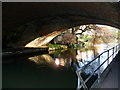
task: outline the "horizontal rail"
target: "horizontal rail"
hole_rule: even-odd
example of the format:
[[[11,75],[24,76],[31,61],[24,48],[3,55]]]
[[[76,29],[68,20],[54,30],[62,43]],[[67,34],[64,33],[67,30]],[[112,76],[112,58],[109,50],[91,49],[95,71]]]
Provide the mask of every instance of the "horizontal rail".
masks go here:
[[[95,70],[85,81],[85,83],[94,75],[97,70],[99,70],[99,68],[110,58],[108,58]],[[113,54],[110,56],[111,57]]]
[[[103,52],[96,57],[91,61],[86,64],[86,65],[81,68],[83,69],[79,69],[76,71],[80,71],[86,69],[89,64],[90,64],[98,58],[103,54],[111,50],[120,45],[119,43],[117,46],[116,44],[116,46],[109,49]]]
[[[115,54],[113,54],[105,60],[94,72],[96,72],[107,60],[113,55]]]

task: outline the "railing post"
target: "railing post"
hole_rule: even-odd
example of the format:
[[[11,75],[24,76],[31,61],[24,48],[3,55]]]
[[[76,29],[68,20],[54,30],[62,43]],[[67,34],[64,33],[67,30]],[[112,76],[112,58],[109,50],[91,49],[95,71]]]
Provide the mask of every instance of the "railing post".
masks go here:
[[[113,48],[112,59],[114,58],[114,46]]]
[[[77,89],[81,89],[80,88],[82,85],[84,90],[88,90],[88,89],[84,81],[83,82],[83,78],[81,76],[81,71],[76,71],[78,78],[78,85]]]
[[[97,81],[99,85],[100,82],[100,67],[98,70],[98,80]],[[100,65],[100,55],[98,58],[98,68]]]
[[[117,45],[117,54],[119,50],[119,47],[118,49],[119,45]]]
[[[80,82],[81,82],[79,76],[79,72],[76,72],[78,77],[78,83],[77,88],[80,89],[80,85],[81,87]]]
[[[117,50],[117,45],[116,47],[116,52]]]
[[[98,58],[98,68],[100,65],[100,55]],[[100,67],[98,70],[98,80],[100,77]]]
[[[109,51],[108,49],[108,54],[107,59],[108,57],[107,63],[107,67],[109,64]]]
[[[119,43],[118,50],[120,50],[120,45]]]
[[[120,46],[118,44],[116,47],[117,51],[115,52],[118,53],[119,49],[118,47]]]

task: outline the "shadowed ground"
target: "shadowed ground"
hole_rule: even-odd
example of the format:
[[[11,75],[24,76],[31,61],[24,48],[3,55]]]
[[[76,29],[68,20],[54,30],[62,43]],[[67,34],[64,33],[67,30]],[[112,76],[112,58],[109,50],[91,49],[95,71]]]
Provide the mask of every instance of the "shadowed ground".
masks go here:
[[[120,86],[119,83],[120,79],[119,76],[120,74],[119,73],[119,69],[120,65],[119,67],[120,61],[120,51],[117,56],[115,58],[115,62],[114,62],[110,71],[101,85],[100,88],[118,88]]]

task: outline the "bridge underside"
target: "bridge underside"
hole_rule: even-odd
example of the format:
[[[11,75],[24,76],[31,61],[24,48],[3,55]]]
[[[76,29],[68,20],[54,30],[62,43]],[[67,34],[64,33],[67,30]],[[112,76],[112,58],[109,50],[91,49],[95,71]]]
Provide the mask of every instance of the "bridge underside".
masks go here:
[[[58,3],[54,2],[54,3],[47,2],[45,3],[3,3],[3,34],[2,32],[3,38],[3,47],[23,47],[28,43],[38,37],[40,37],[48,34],[54,31],[62,31],[66,29],[80,25],[87,24],[100,24],[112,26],[118,28],[120,28],[119,16],[120,12],[120,7],[118,3],[83,3],[79,2],[75,3]]]

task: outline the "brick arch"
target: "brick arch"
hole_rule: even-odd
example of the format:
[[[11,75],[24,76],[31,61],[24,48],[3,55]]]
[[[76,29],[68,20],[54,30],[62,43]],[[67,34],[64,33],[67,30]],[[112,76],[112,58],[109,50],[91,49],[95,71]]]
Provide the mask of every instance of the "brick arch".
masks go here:
[[[68,29],[68,28],[77,26],[85,24],[100,24],[112,26],[118,28],[120,28],[119,16],[120,12],[120,7],[118,3],[80,3],[76,2],[68,3],[59,3],[55,2],[51,3],[48,2],[44,3],[11,3],[7,2],[9,3],[3,3],[3,39],[3,46],[10,47],[23,47],[29,42],[35,39],[35,38],[43,36],[55,31],[60,31],[64,29]]]

